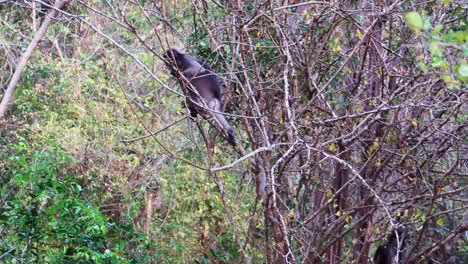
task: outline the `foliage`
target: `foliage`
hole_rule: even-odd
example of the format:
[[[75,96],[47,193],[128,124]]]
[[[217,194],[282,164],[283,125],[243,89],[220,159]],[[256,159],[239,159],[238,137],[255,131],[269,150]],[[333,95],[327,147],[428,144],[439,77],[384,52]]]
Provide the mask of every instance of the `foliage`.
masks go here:
[[[68,156],[56,145],[44,148],[42,152],[35,152],[31,157],[27,153],[29,147],[23,140],[14,146],[18,154],[9,158],[10,172],[5,176],[12,180],[6,185],[14,193],[7,193],[7,199],[0,210],[1,214],[0,226],[2,231],[1,248],[1,254],[6,256],[2,261],[13,262],[39,262],[58,263],[71,262],[78,263],[83,262],[106,263],[114,262],[127,263],[124,242],[116,237],[122,235],[117,232],[116,224],[108,221],[107,217],[100,212],[98,207],[89,201],[83,200],[83,190],[74,177],[61,174],[61,167],[71,163],[72,159]]]
[[[51,27],[29,61],[6,118],[0,122],[0,262],[95,263],[245,263],[368,263],[378,246],[386,244],[388,235],[399,226],[408,230],[408,261],[463,262],[467,251],[465,204],[467,161],[466,137],[467,27],[466,13],[459,1],[354,1],[290,3],[252,1],[74,1]],[[236,151],[227,145],[215,123],[205,119],[179,121],[187,115],[177,81],[169,75],[159,55],[173,45],[192,53],[211,64],[222,80],[224,109],[233,125],[240,147]],[[6,87],[18,60],[39,26],[47,8],[41,1],[8,1],[0,6],[0,87]],[[230,164],[227,170],[216,171],[220,167]]]
[[[429,17],[420,14],[416,12],[409,12],[406,16],[410,28],[418,34],[423,30],[423,42],[429,43],[427,48],[431,55],[427,60],[424,56],[419,60],[425,60],[418,63],[419,67],[425,72],[429,70],[428,66],[429,65],[442,76],[442,78],[450,89],[461,89],[464,83],[468,82],[468,65],[466,59],[468,55],[468,32],[467,34],[468,20],[464,17],[459,17],[460,14],[453,19],[457,22],[446,26],[439,24],[433,26]],[[427,65],[428,59],[430,63]]]

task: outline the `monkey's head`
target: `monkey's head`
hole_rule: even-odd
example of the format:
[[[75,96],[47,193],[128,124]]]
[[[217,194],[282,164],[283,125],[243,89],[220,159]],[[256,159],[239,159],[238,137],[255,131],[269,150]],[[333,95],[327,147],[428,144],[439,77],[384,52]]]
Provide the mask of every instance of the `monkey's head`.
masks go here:
[[[184,54],[180,53],[177,49],[171,48],[166,51],[163,56],[165,64],[171,69],[171,74],[176,75],[177,71],[177,69],[179,70],[183,70]]]

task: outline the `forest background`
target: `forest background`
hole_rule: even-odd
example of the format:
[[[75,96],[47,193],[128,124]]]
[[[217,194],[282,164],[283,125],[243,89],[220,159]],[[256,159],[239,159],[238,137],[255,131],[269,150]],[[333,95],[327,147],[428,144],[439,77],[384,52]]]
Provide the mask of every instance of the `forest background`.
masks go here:
[[[467,2],[442,0],[430,1],[372,0],[322,1],[207,1],[203,0],[139,1],[12,1],[0,0],[0,215],[0,263],[370,263],[376,248],[397,230],[405,230],[407,263],[468,263],[467,173],[467,103],[468,57]],[[223,90],[224,111],[235,130],[238,148],[229,146],[214,121],[187,118],[183,94],[161,59],[165,49],[176,46],[205,60],[219,73]]]

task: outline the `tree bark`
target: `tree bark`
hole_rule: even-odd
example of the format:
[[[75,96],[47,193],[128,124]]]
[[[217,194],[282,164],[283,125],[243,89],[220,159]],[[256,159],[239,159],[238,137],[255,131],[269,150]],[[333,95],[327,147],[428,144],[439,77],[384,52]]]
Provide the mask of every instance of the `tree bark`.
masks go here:
[[[59,14],[58,10],[63,9],[71,0],[66,0],[62,1],[56,0],[54,4],[54,7],[50,9],[41,26],[34,37],[31,42],[22,56],[12,77],[10,81],[0,104],[0,119],[2,119],[4,115],[8,108],[10,101],[15,89],[17,86],[21,77],[27,62],[31,56],[34,49],[45,34],[48,28],[52,22]]]

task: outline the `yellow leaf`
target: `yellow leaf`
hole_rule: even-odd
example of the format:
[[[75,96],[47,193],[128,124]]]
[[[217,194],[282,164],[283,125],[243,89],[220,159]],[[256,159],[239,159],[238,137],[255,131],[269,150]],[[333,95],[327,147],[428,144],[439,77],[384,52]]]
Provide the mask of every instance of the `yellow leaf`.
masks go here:
[[[440,227],[442,227],[444,224],[444,220],[442,218],[438,218],[440,219],[437,219],[436,224]]]
[[[415,12],[410,12],[405,15],[405,17],[409,27],[414,31],[417,33],[419,33],[423,27],[423,19],[421,15],[419,13]]]
[[[380,139],[376,138],[373,143],[373,148],[376,149],[379,147],[379,140]]]
[[[287,217],[290,218],[294,218],[294,208],[289,212]]]
[[[356,36],[360,39],[362,39],[363,36],[361,31],[359,29],[357,30],[356,31]]]
[[[381,166],[381,161],[378,157],[376,161],[375,160],[375,164],[378,168],[379,167]]]
[[[352,220],[352,217],[353,216],[349,215],[345,218],[345,222],[348,223]]]
[[[335,44],[337,45],[333,45],[332,50],[333,52],[337,52],[341,51],[341,48],[339,44]]]
[[[381,232],[380,228],[378,227],[376,227],[375,230],[376,234],[380,234]]]

